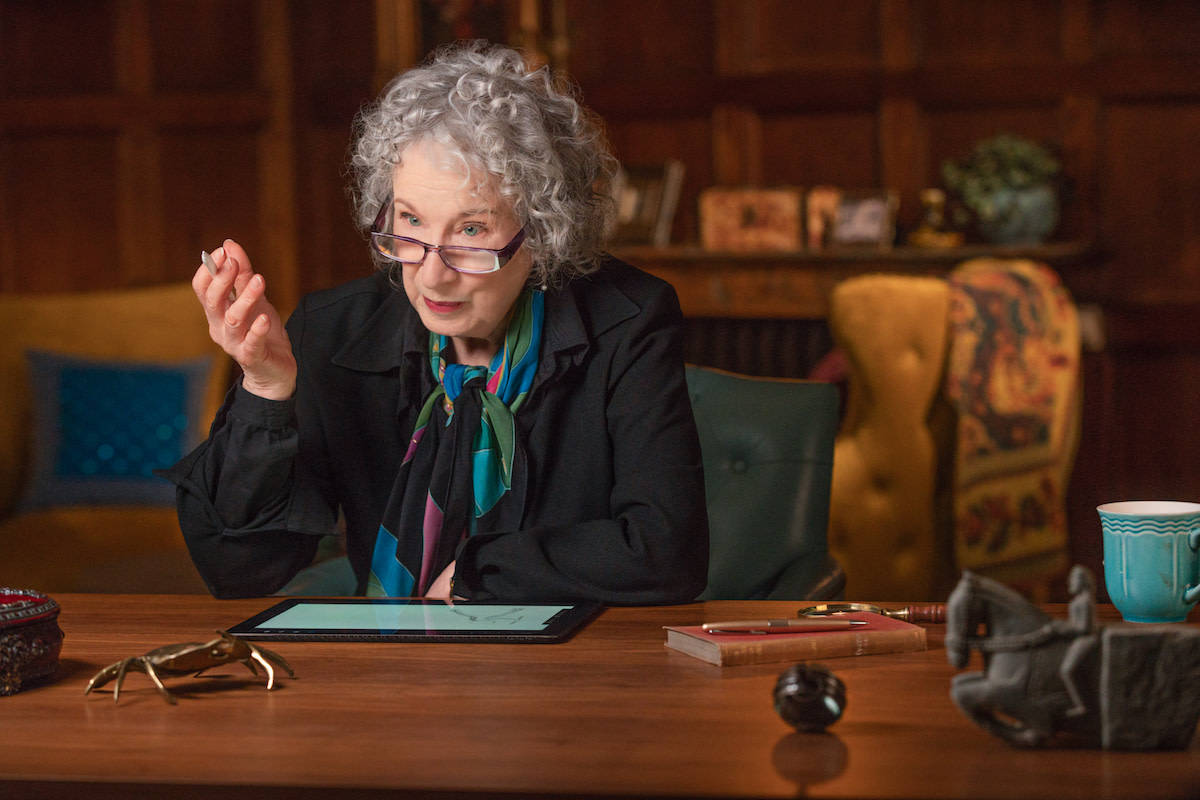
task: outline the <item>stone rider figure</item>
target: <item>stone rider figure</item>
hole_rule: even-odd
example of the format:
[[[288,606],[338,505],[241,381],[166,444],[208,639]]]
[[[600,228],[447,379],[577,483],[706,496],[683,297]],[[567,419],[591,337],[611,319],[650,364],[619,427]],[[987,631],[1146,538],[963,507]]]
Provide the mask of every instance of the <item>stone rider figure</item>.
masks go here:
[[[1095,586],[1093,576],[1087,568],[1077,565],[1069,572],[1068,585],[1071,596],[1068,608],[1068,619],[1064,627],[1064,634],[1074,637],[1060,665],[1060,676],[1072,702],[1071,707],[1064,713],[1068,718],[1084,714],[1088,710],[1073,677],[1076,667],[1081,663],[1094,643],[1089,635],[1095,632],[1097,626],[1095,614]]]

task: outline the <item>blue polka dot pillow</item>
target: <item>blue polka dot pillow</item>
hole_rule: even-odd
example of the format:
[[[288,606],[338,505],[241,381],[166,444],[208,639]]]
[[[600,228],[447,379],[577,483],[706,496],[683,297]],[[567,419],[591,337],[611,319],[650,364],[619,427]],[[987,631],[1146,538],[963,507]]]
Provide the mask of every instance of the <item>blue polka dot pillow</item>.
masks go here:
[[[22,510],[71,505],[174,505],[175,487],[152,472],[172,465],[205,436],[203,413],[206,387],[214,360],[210,357],[177,364],[93,360],[39,351],[27,352],[35,426],[32,474],[21,504]]]

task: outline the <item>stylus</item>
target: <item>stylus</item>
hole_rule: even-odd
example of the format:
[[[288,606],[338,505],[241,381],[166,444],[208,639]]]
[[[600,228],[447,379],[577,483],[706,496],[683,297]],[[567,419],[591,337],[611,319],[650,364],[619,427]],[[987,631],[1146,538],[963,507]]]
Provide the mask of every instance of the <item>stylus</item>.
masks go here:
[[[202,262],[212,277],[217,277],[217,267],[215,262],[211,255],[206,251],[202,250],[201,255]],[[229,301],[235,301],[237,296],[235,288],[231,287],[229,294]]]
[[[808,618],[796,619],[785,618],[779,619],[746,620],[710,623],[704,623],[701,628],[707,632],[722,633],[778,633],[829,630],[842,630],[868,624],[864,621],[840,619],[816,619]]]

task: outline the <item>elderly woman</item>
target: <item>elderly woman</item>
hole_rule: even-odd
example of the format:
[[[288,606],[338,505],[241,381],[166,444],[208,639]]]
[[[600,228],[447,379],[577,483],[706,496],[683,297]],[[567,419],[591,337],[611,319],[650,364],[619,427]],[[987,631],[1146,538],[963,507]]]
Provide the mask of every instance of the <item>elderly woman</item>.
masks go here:
[[[177,486],[181,526],[197,567],[215,596],[230,597],[274,593],[313,560],[320,537],[335,530],[340,512],[359,594],[519,601],[592,600],[614,604],[660,604],[693,600],[706,584],[708,533],[699,445],[684,378],[678,301],[670,286],[602,253],[612,207],[603,192],[616,164],[595,121],[545,70],[529,71],[517,52],[475,43],[441,50],[423,65],[399,76],[360,120],[354,159],[358,212],[381,270],[367,278],[305,297],[284,328],[243,248],[230,240],[214,253],[216,276],[201,268],[192,280],[214,339],[241,365],[243,376],[215,420],[209,439],[169,472]]]

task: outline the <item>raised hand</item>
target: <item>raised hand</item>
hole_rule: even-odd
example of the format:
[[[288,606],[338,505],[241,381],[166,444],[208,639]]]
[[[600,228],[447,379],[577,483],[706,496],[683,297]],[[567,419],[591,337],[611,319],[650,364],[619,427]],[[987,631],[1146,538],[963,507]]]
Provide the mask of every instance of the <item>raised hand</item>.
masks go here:
[[[192,285],[207,318],[211,338],[238,363],[244,373],[243,387],[252,393],[270,399],[280,400],[289,398],[295,390],[297,368],[288,337],[279,313],[266,297],[265,281],[262,275],[253,272],[249,258],[241,246],[231,239],[211,254],[217,270],[215,277],[201,264],[193,278]]]

